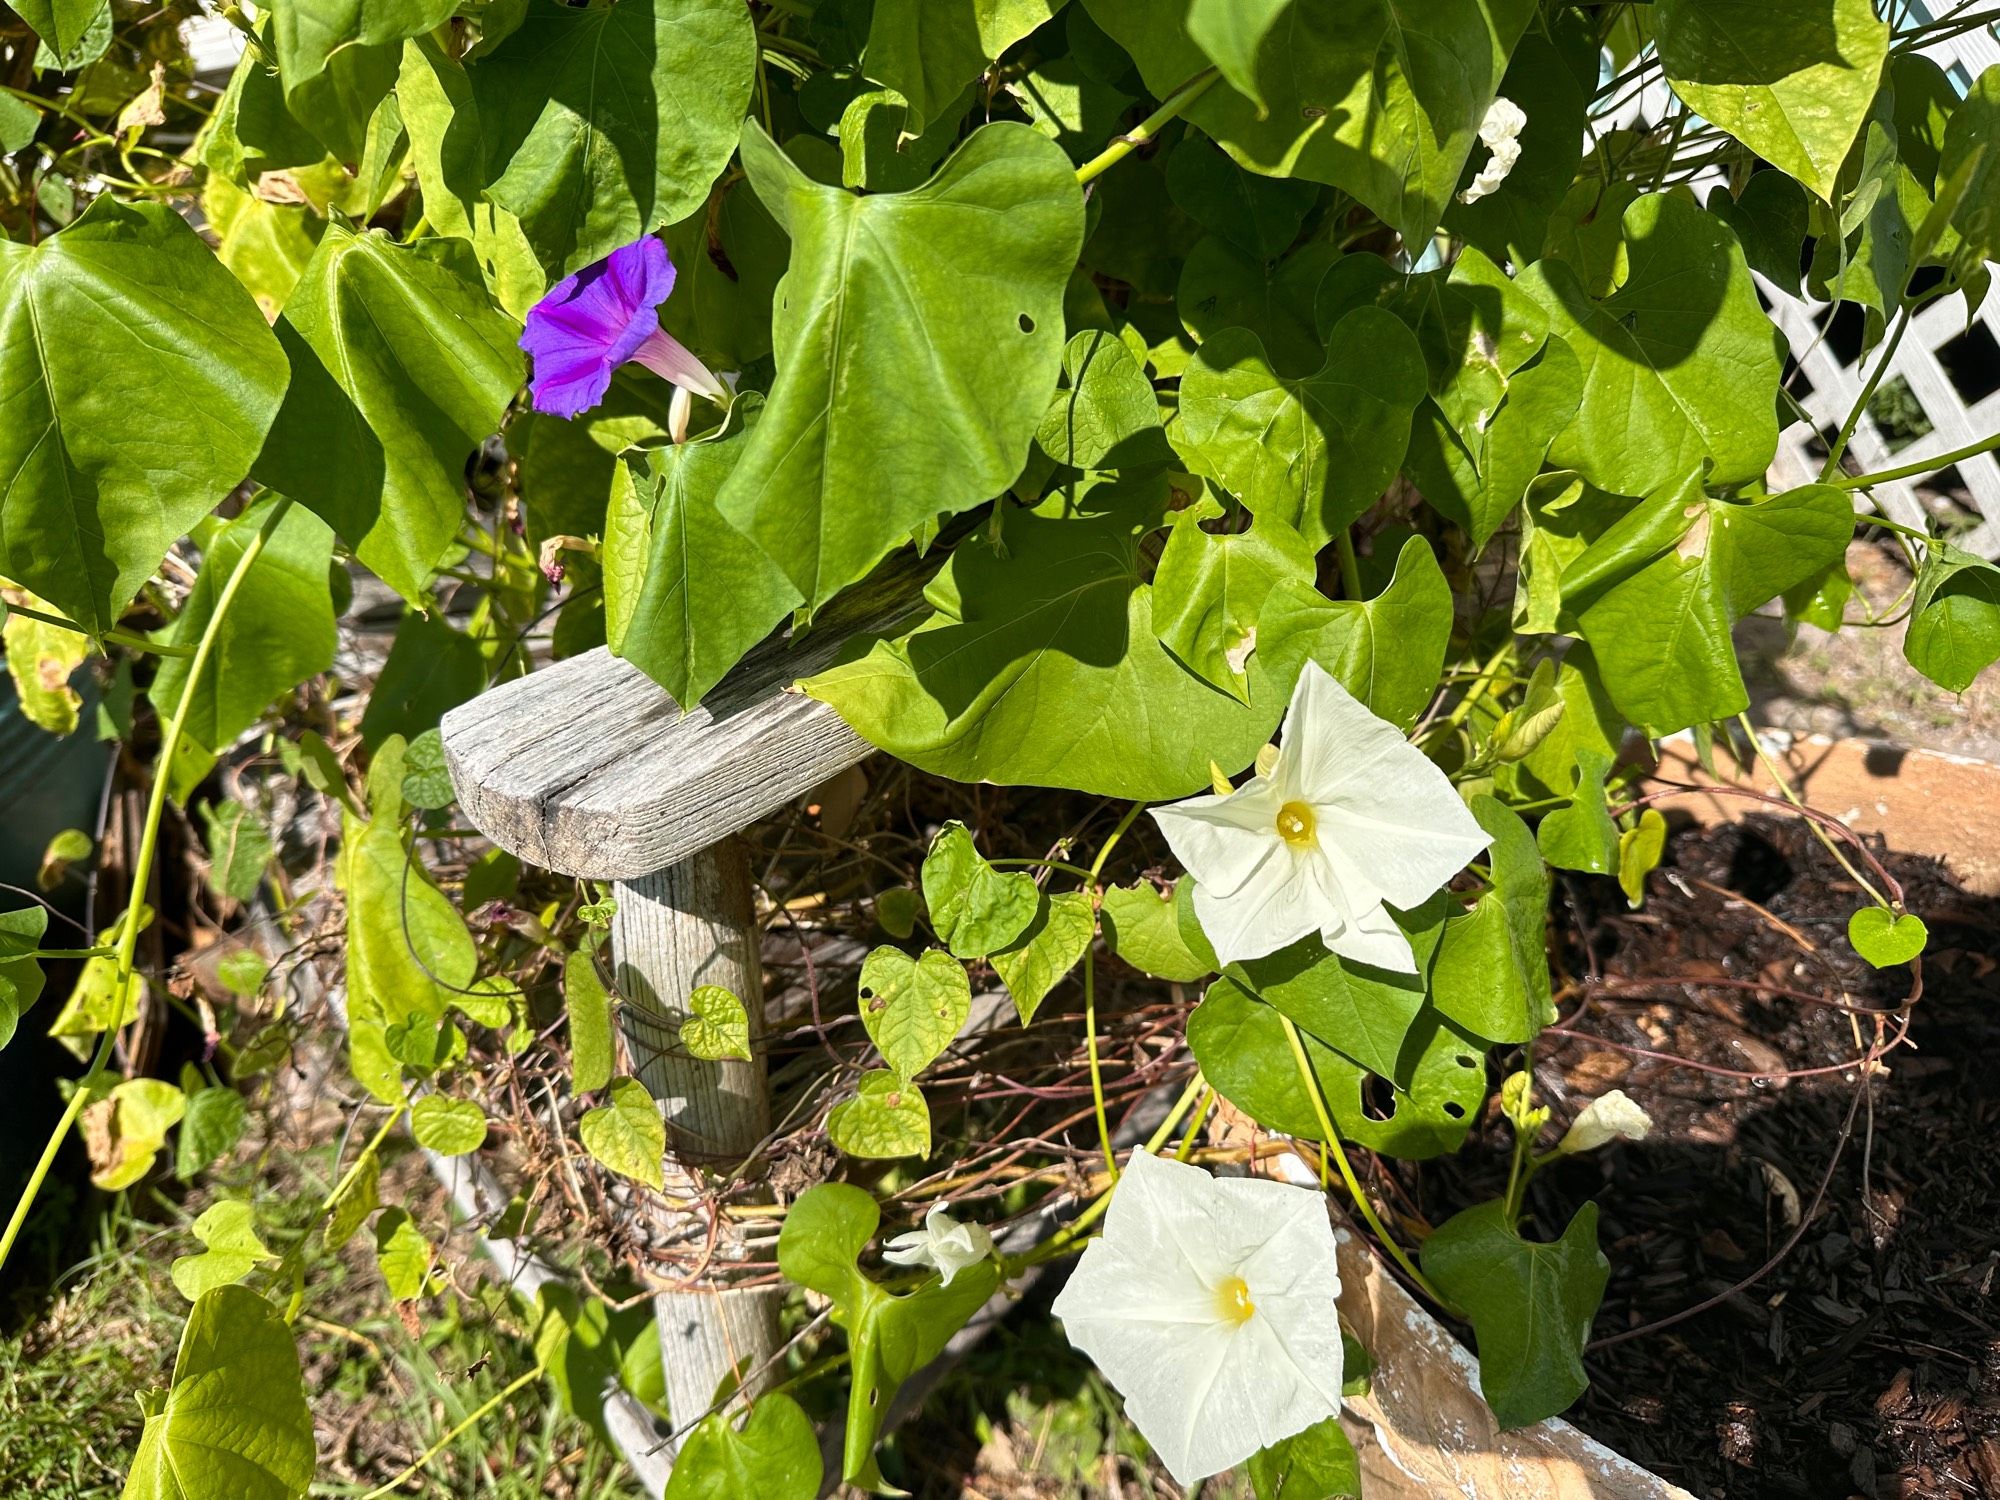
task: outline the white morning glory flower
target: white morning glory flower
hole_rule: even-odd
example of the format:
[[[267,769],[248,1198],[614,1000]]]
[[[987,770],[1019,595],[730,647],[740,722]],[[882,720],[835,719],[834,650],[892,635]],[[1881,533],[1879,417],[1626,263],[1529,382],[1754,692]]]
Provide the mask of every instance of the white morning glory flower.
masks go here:
[[[1343,1354],[1336,1302],[1339,1284],[1335,1243],[1322,1193],[1263,1179],[1224,1177],[1136,1151],[1115,1189],[1102,1236],[1090,1243],[1053,1308],[1070,1342],[1089,1356],[1124,1397],[1126,1412],[1183,1487],[1236,1464],[1340,1411]]]
[[[989,1232],[981,1225],[956,1221],[949,1216],[947,1203],[939,1202],[929,1210],[922,1228],[897,1235],[885,1244],[883,1258],[897,1265],[933,1267],[940,1272],[942,1285],[948,1286],[958,1272],[987,1259],[993,1252],[993,1242]]]
[[[1517,162],[1522,149],[1518,138],[1527,121],[1526,113],[1517,105],[1504,97],[1496,97],[1483,118],[1478,130],[1479,139],[1491,152],[1489,160],[1460,196],[1461,203],[1471,204],[1497,190]]]
[[[1557,1147],[1559,1153],[1574,1153],[1594,1149],[1616,1138],[1643,1140],[1650,1131],[1653,1123],[1649,1114],[1622,1091],[1614,1089],[1589,1103],[1573,1122]]]
[[[1413,950],[1383,904],[1405,909],[1421,904],[1491,842],[1444,775],[1389,722],[1376,717],[1318,664],[1307,662],[1286,715],[1280,752],[1259,757],[1257,775],[1233,792],[1195,797],[1152,812],[1174,853],[1197,883],[1193,904],[1202,928],[1223,964],[1267,955],[1314,931],[1341,957],[1401,972],[1415,972]]]

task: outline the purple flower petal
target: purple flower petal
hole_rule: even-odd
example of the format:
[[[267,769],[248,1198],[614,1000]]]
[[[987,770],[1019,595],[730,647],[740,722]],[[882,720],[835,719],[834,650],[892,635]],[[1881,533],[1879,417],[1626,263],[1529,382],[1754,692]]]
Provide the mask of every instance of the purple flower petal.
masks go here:
[[[658,330],[658,307],[672,291],[676,272],[663,242],[649,234],[559,282],[529,312],[519,346],[533,358],[532,401],[537,411],[570,419],[602,402],[613,374]]]

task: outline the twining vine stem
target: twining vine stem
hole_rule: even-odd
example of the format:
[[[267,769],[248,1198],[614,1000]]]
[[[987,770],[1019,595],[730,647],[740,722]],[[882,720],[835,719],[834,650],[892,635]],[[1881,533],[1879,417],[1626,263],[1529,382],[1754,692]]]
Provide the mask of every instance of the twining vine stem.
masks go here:
[[[154,774],[117,945],[111,1024],[102,1032],[88,1070],[78,1082],[24,1188],[0,1241],[0,1268],[4,1266],[64,1141],[93,1096],[92,1081],[104,1070],[122,1024],[134,974],[134,965],[144,894],[150,882],[173,763],[205,669],[237,593],[293,502],[281,496],[240,555],[218,596],[193,653],[184,689],[167,725]]]

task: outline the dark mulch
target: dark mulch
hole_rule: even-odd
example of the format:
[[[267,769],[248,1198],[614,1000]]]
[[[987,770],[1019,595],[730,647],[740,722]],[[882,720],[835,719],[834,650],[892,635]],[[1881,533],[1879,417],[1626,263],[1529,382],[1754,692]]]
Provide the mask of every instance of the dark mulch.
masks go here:
[[[1529,1196],[1538,1224],[1554,1231],[1586,1197],[1601,1204],[1600,1239],[1614,1267],[1596,1333],[1609,1338],[1720,1295],[1713,1310],[1590,1353],[1591,1390],[1569,1416],[1591,1434],[1698,1494],[1727,1500],[2000,1496],[2000,1012],[2000,902],[1960,891],[1934,860],[1884,855],[1933,933],[1908,1039],[1864,1092],[1858,1068],[1763,1085],[1553,1036],[1538,1045],[1537,1087],[1566,1120],[1588,1097],[1621,1086],[1656,1116],[1654,1137],[1544,1172]],[[1575,983],[1560,1005],[1574,1031],[1729,1069],[1815,1068],[1856,1056],[1855,1033],[1846,1013],[1713,981],[1750,980],[1893,1010],[1910,995],[1909,970],[1872,971],[1846,945],[1845,920],[1864,898],[1798,820],[1759,817],[1746,826],[1679,831],[1637,914],[1609,881],[1576,881],[1557,895],[1558,949],[1575,982],[1597,973],[1618,992]],[[1475,1150],[1417,1173],[1410,1184],[1425,1215],[1438,1219],[1490,1186],[1504,1166],[1496,1150]],[[1752,1287],[1734,1291],[1784,1245],[1804,1212],[1798,1243]]]

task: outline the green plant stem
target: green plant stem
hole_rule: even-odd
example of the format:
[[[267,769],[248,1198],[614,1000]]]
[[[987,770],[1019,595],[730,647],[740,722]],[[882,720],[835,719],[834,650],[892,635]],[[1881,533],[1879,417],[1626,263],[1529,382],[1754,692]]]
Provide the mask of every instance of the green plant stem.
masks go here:
[[[1446,728],[1458,728],[1490,690],[1502,667],[1512,656],[1516,648],[1515,638],[1510,633],[1504,643],[1480,668],[1476,677],[1462,699],[1453,708],[1445,721]]]
[[[1363,589],[1354,544],[1349,530],[1343,527],[1335,536],[1339,569],[1343,588],[1348,598],[1358,602],[1363,599]]]
[[[1837,488],[1849,489],[1869,487],[1873,485],[1918,476],[1948,467],[1964,459],[2000,448],[2000,431],[1966,446],[1907,465],[1885,471],[1855,476],[1839,476],[1823,481]]]
[[[93,958],[115,956],[117,949],[108,945],[90,948],[66,949],[40,949],[18,956],[35,960],[85,960]]]
[[[0,1233],[0,1268],[4,1266],[61,1147],[92,1096],[89,1082],[108,1062],[133,979],[143,897],[150,883],[173,762],[203,673],[237,593],[292,502],[281,497],[243,551],[218,596],[192,656],[187,682],[166,728],[152,782],[137,854],[131,870],[130,896],[121,924],[116,950],[117,969],[114,984],[113,1024],[101,1033],[89,1070],[78,1084],[21,1193],[4,1233]]]
[[[1281,1021],[1301,1079],[1323,1132],[1322,1160],[1330,1152],[1351,1199],[1384,1249],[1423,1292],[1441,1307],[1453,1306],[1434,1287],[1385,1228],[1355,1175],[1345,1153],[1295,1024],[1288,1017],[1281,1017]]]
[[[1161,129],[1178,116],[1213,85],[1219,76],[1219,71],[1211,66],[1174,90],[1156,110],[1131,131],[1117,138],[1109,147],[1076,170],[1078,184],[1087,184],[1138,148],[1150,143]]]
[[[378,1500],[392,1493],[420,1472],[455,1440],[522,1389],[543,1376],[545,1368],[538,1364],[516,1378],[456,1425],[405,1469],[388,1481],[363,1495],[360,1500]]]
[[[164,657],[191,657],[196,649],[185,645],[157,642],[137,633],[114,627],[97,636],[79,623],[60,616],[24,606],[8,604],[0,613],[16,615],[110,644],[118,645]]]
[[[1885,375],[1912,320],[1909,308],[1901,308],[1895,324],[1867,381],[1859,393],[1830,449],[1820,474],[1820,483],[1831,483],[1840,471],[1840,462],[1855,429]]]
[[[1103,1088],[1097,1024],[1093,948],[1086,948],[1083,964],[1087,1052],[1095,1118],[1107,1170],[1115,1184],[1119,1174],[1108,1124],[1108,1114]],[[1093,910],[1098,902],[1101,873],[1112,852],[1147,804],[1142,801],[1132,804],[1100,848],[1086,875]]]
[[[1809,817],[1804,820],[1824,847],[1875,904],[1893,913],[1898,910],[1856,867],[1815,819]],[[1746,713],[1738,713],[1736,719],[1758,759],[1764,766],[1785,800],[1802,812],[1806,809],[1804,802],[1794,790],[1782,770],[1765,750]]]
[[[1002,858],[988,861],[995,868],[1029,867],[1047,869],[1071,875],[1084,880],[1092,879],[1091,872],[1082,866],[1051,859],[1031,858]]]

